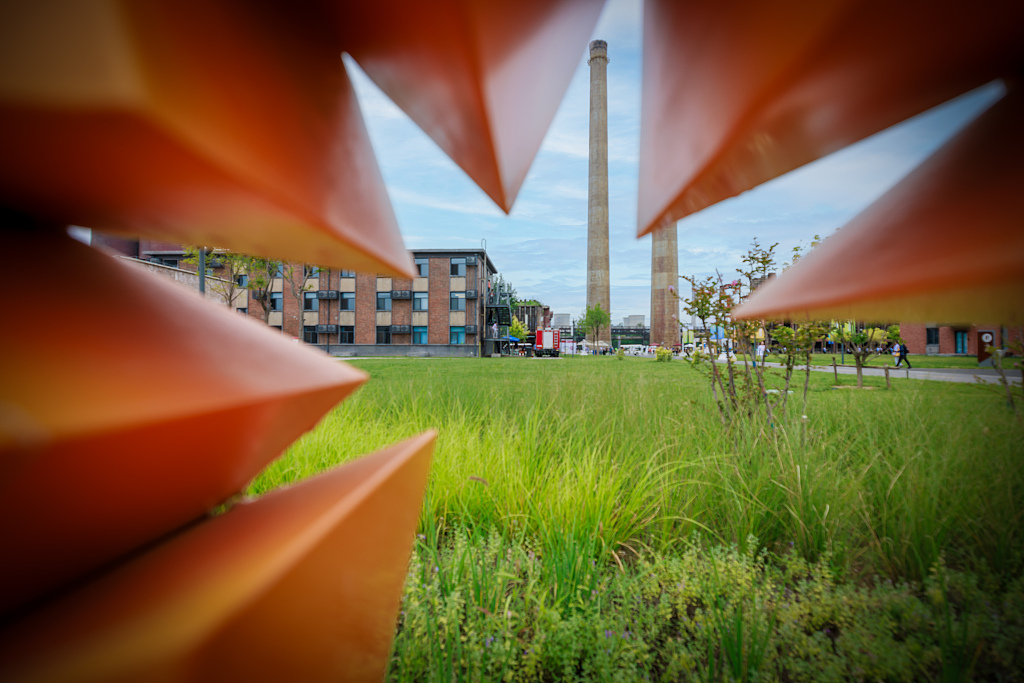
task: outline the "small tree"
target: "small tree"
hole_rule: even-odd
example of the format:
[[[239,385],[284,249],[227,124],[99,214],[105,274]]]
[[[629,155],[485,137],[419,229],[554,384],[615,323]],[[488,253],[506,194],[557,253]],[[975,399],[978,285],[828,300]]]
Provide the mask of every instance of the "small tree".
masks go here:
[[[609,312],[603,310],[600,304],[595,304],[592,306],[587,306],[586,310],[580,323],[580,327],[584,330],[585,334],[594,336],[595,344],[600,340],[600,332],[610,324],[610,316]]]
[[[306,287],[305,282],[307,274],[306,268],[301,264],[287,262],[282,264],[280,268],[284,281],[288,283],[291,294],[296,302],[296,309],[298,313],[298,337],[302,339],[303,335],[304,293],[308,291],[312,291],[312,288]]]
[[[239,282],[242,276],[247,274],[252,262],[252,257],[242,254],[214,248],[207,253],[208,258],[219,263],[223,269],[217,277],[207,279],[207,287],[222,299],[227,307],[231,308],[238,293],[247,288]],[[184,262],[194,265],[199,264],[200,254],[200,247],[188,244],[185,248],[185,255]]]
[[[847,352],[854,357],[857,375],[857,388],[863,388],[863,369],[874,352],[872,345],[872,335],[864,330],[856,331],[856,325],[851,325],[849,329],[845,325],[840,327],[836,335],[839,343],[843,344]]]
[[[251,293],[253,298],[261,307],[263,314],[263,320],[265,324],[269,324],[269,316],[272,309],[270,296],[274,278],[279,268],[280,262],[260,257],[251,257],[250,266],[248,273],[248,281],[246,287]]]
[[[517,318],[513,317],[509,329],[509,335],[517,338],[521,340],[525,340],[529,333],[523,322],[522,322]]]

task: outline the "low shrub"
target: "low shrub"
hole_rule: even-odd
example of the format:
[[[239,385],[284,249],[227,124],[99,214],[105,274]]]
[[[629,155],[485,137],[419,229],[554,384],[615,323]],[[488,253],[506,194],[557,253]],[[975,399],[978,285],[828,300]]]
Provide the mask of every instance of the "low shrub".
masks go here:
[[[671,350],[663,347],[656,348],[655,356],[655,360],[659,362],[668,362],[672,360],[673,355]]]

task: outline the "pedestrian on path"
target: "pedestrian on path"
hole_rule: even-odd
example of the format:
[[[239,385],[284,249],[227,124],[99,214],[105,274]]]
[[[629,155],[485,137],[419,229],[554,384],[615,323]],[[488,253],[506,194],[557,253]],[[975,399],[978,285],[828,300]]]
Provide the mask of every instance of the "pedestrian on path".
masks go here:
[[[755,359],[753,365],[756,369],[759,360],[763,365],[766,348],[763,341],[759,343],[759,344],[756,350]]]
[[[900,367],[900,361],[902,357],[901,352],[902,346],[898,341],[892,346],[891,353],[895,362],[895,366],[896,368]]]
[[[899,359],[897,363],[897,367],[899,367],[900,363],[904,363],[908,369],[912,369],[912,365],[910,364],[908,356],[909,350],[905,342],[900,344]]]

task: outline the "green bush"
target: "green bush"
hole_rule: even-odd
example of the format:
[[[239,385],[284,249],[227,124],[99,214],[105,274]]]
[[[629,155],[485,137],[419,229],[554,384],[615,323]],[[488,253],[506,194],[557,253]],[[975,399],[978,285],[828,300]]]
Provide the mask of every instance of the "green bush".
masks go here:
[[[671,350],[663,347],[656,348],[655,356],[655,360],[659,362],[668,362],[672,360],[673,354]]]
[[[623,348],[621,347],[620,347],[616,349],[616,358],[620,360],[624,360],[625,358],[625,353]]]
[[[592,557],[594,547],[581,547],[576,557],[546,554],[527,540],[455,528],[440,547],[418,540],[405,586],[388,681],[707,680],[882,681],[991,679],[1020,680],[1024,673],[1021,583],[985,589],[975,574],[955,572],[939,563],[924,584],[884,580],[858,584],[839,581],[827,556],[808,564],[794,548],[775,555],[757,549],[757,539],[748,539],[746,553],[734,545],[704,547],[693,538],[672,554],[645,553],[625,563]],[[565,585],[554,578],[568,573],[564,564],[585,566],[581,581]]]

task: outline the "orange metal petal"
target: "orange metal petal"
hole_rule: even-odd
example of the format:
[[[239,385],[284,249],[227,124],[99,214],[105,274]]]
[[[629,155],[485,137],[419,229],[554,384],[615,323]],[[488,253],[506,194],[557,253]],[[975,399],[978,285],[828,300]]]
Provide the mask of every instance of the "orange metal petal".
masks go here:
[[[379,681],[383,679],[435,438],[430,431],[290,488],[276,491],[179,534],[119,568],[7,628],[0,638],[0,678],[6,681]]]
[[[8,276],[31,287],[9,298],[7,310],[13,325],[0,338],[0,546],[7,561],[0,562],[0,613],[27,602],[56,587],[198,517],[240,490],[290,443],[366,379],[366,374],[291,342],[262,325],[68,238],[66,234],[38,228],[5,230],[4,246],[19,257],[8,262]],[[44,308],[60,305],[60,324],[29,326]]]
[[[515,2],[480,2],[476,0],[437,0],[431,3],[391,0],[363,3],[324,2],[334,10],[342,48],[349,52],[366,72],[505,212],[509,211],[573,75],[599,17],[604,0],[519,0]]]
[[[412,270],[336,43],[307,13],[241,0],[210,3],[203,0],[40,0],[28,3],[4,3],[0,15],[0,203],[59,222],[357,270],[411,276]]]
[[[638,231],[642,236],[662,223],[676,220],[843,147],[997,77],[1014,73],[1024,58],[1024,2],[999,2],[972,9],[951,0],[930,3],[841,0],[830,2],[795,0],[710,3],[646,0],[638,217]]]
[[[1024,229],[1020,228],[1024,210],[1024,140],[1024,93],[1017,87],[857,217],[779,277],[758,289],[734,314],[739,318],[840,319],[1001,323],[1024,323]]]

